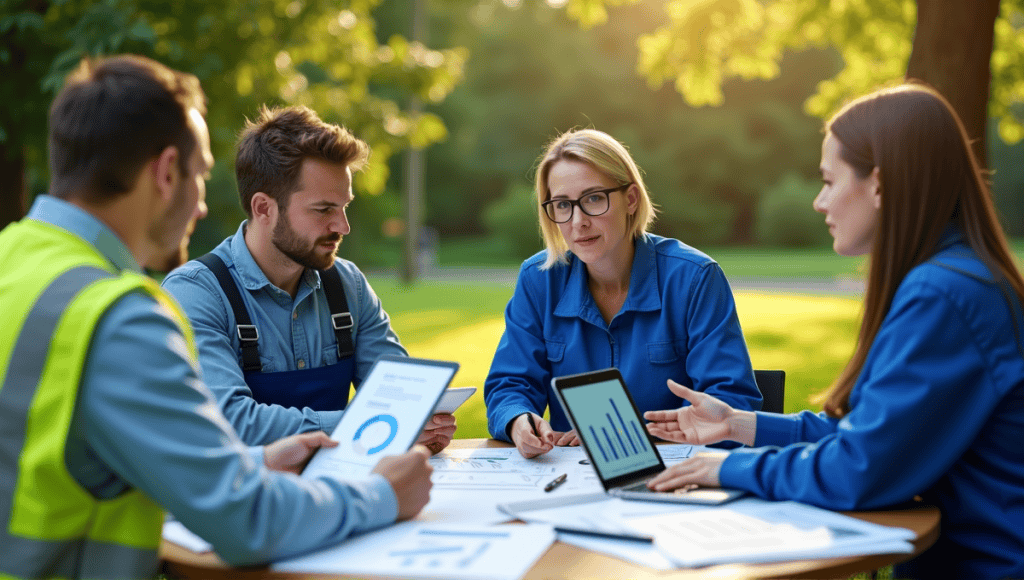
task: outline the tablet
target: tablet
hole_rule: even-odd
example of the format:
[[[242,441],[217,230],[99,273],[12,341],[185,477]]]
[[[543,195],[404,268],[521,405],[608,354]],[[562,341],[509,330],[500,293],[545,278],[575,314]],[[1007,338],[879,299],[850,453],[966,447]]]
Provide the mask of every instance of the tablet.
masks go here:
[[[434,411],[435,414],[440,413],[452,413],[468,400],[476,391],[477,387],[456,387],[446,389],[441,398]]]
[[[302,477],[311,478],[327,473],[358,475],[369,473],[382,457],[402,454],[409,450],[417,439],[459,367],[458,363],[397,356],[384,356],[377,360],[347,406],[339,423],[330,437],[340,443],[337,447],[318,450],[302,473]]]

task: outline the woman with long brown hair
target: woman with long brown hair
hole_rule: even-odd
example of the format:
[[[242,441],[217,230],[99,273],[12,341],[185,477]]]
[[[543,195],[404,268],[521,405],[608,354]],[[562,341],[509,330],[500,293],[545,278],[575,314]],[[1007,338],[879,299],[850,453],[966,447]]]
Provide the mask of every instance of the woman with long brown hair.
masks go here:
[[[740,488],[771,500],[796,500],[836,510],[880,508],[908,501],[919,495],[942,510],[942,533],[934,547],[897,570],[898,577],[1003,578],[1024,576],[1024,324],[1024,284],[997,219],[991,197],[960,120],[946,101],[934,90],[915,84],[876,91],[847,105],[826,126],[821,165],[824,186],[814,202],[833,235],[835,251],[842,255],[871,255],[864,311],[855,353],[828,394],[823,413],[776,414],[736,410],[709,395],[670,383],[671,390],[692,403],[689,407],[646,413],[653,436],[701,445],[729,439],[756,447],[692,459],[666,470],[650,484],[661,491],[695,483]]]

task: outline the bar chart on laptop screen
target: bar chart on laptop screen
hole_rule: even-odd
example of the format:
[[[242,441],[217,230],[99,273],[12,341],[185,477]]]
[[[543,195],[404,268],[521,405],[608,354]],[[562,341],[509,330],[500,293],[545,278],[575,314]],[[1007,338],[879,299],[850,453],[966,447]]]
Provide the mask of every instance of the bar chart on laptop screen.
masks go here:
[[[561,392],[572,410],[581,437],[585,440],[596,467],[606,479],[657,464],[658,460],[644,432],[644,428],[620,384],[616,379],[604,382],[571,388]]]

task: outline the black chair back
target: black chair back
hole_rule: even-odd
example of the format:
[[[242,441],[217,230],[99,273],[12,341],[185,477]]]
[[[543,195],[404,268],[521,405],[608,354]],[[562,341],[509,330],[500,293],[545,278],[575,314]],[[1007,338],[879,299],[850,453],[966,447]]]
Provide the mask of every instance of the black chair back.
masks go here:
[[[785,371],[781,370],[754,370],[755,380],[763,398],[762,411],[778,413],[783,413],[784,404],[785,380]]]

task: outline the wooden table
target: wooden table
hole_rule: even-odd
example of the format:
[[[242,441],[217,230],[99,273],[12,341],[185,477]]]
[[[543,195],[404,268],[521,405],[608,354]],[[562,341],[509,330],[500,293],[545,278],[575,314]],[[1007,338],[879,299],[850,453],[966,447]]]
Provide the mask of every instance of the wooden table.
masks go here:
[[[703,568],[662,571],[652,570],[605,555],[556,541],[526,575],[526,579],[580,578],[597,579],[636,579],[685,580],[703,578],[846,578],[856,573],[879,568],[907,560],[931,546],[938,538],[940,514],[936,506],[924,506],[888,511],[846,512],[851,516],[874,523],[910,529],[916,534],[914,554],[894,554],[793,561],[780,563],[748,565],[744,564],[722,565]],[[172,578],[214,580],[281,580],[350,578],[342,575],[274,572],[265,567],[251,568],[230,568],[213,553],[199,554],[172,543],[163,542],[159,551],[165,573]],[[507,447],[506,443],[481,439],[456,439],[450,448],[474,448]]]

